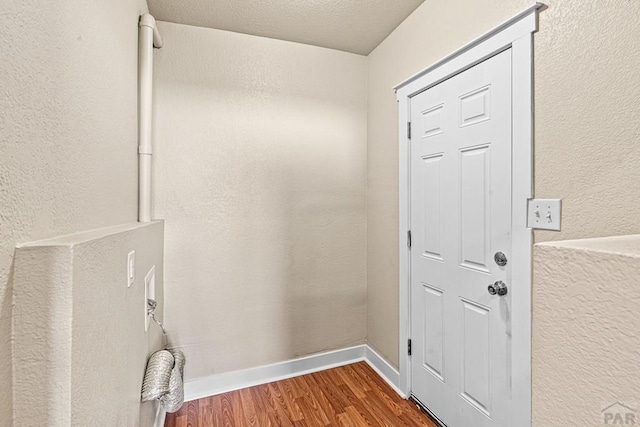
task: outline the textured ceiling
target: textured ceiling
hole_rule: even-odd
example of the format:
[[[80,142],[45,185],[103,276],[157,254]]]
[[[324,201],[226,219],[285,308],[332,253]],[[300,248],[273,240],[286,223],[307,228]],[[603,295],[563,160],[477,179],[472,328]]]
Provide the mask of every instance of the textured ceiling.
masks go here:
[[[180,0],[148,0],[150,12],[159,20],[196,26],[213,28],[315,45],[365,55],[369,53],[413,11],[425,0]]]

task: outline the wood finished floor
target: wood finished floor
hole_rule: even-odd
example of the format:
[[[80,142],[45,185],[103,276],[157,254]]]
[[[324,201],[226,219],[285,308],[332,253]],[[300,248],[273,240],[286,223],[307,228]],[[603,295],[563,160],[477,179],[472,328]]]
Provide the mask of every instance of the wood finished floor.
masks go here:
[[[165,427],[193,427],[216,426],[232,427],[251,426],[355,426],[409,426],[438,427],[435,423],[411,402],[403,399],[363,361],[355,364],[222,394],[185,403],[178,413],[167,414]]]

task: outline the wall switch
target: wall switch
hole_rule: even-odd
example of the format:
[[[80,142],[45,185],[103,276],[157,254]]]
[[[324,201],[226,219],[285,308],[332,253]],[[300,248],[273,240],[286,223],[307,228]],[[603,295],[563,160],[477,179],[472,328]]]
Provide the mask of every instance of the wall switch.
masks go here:
[[[128,255],[127,266],[127,287],[131,287],[135,280],[135,251],[131,251]]]
[[[145,277],[145,291],[144,306],[145,332],[148,331],[151,319],[148,313],[148,305],[147,300],[149,299],[156,300],[155,293],[155,266],[153,266],[149,271]]]
[[[528,227],[534,229],[542,229],[560,231],[561,227],[561,199],[528,199]]]

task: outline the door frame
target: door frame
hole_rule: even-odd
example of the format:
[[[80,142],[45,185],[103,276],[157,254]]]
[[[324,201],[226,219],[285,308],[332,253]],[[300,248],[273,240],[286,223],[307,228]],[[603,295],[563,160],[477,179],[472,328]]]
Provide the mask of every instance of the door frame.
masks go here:
[[[512,343],[512,417],[519,420],[521,426],[531,426],[531,323],[532,259],[533,239],[532,230],[527,227],[527,201],[533,197],[533,34],[538,29],[538,11],[544,4],[535,3],[498,26],[394,87],[397,96],[399,111],[399,284],[399,389],[408,398],[411,394],[411,360],[407,350],[408,341],[411,337],[410,286],[411,259],[408,244],[408,232],[411,228],[410,217],[410,142],[408,131],[411,98],[416,95],[506,49],[512,49],[512,249],[512,308],[514,313],[528,313],[512,319],[513,338]]]

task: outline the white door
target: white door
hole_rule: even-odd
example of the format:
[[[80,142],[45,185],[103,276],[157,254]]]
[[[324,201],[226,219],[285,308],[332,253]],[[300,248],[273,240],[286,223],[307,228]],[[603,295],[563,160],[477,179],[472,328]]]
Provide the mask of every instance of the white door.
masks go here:
[[[510,427],[517,424],[511,421],[511,306],[510,293],[492,295],[487,288],[498,289],[500,282],[510,287],[511,219],[511,101],[511,50],[508,49],[413,97],[410,106],[412,132],[410,178],[412,246],[411,251],[411,282],[412,394],[449,427]],[[508,260],[503,267],[493,258],[500,251]]]

